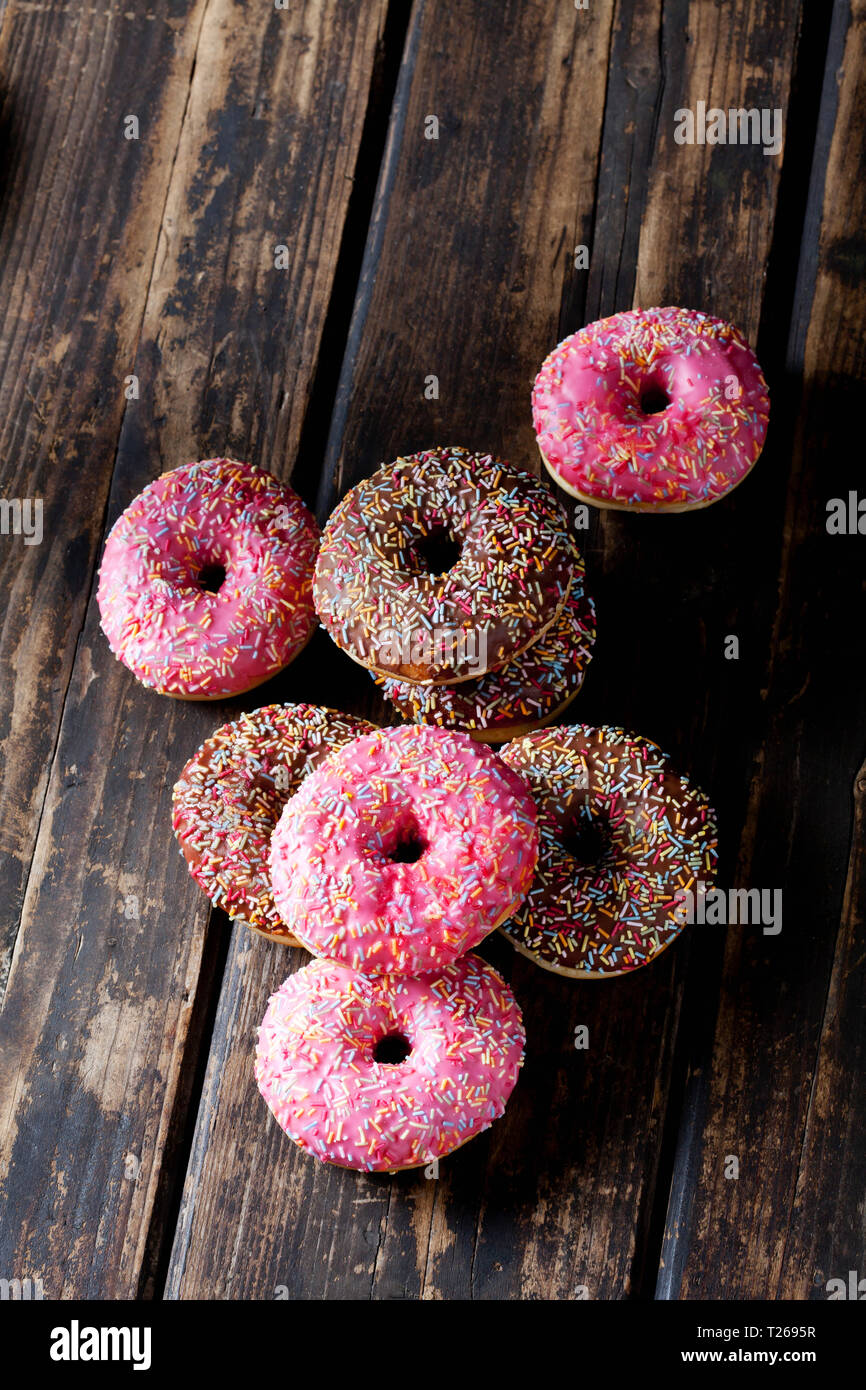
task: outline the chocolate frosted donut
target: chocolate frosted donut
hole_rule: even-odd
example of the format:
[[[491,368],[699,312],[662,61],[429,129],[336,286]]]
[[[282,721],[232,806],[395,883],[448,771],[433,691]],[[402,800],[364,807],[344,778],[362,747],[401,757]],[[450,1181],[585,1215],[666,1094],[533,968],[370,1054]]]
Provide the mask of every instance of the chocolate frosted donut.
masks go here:
[[[651,741],[615,728],[575,725],[538,731],[507,746],[501,757],[527,782],[538,808],[540,851],[534,882],[518,912],[501,928],[519,950],[545,969],[570,976],[599,979],[626,973],[650,962],[676,938],[683,926],[683,894],[714,879],[717,860],[717,831],[714,813],[703,793],[670,769],[668,758]]]
[[[310,704],[267,705],[220,727],[186,764],[173,791],[173,828],[192,875],[213,903],[261,934],[294,946],[300,944],[282,921],[273,902],[268,866],[271,836],[286,803],[310,772],[332,751],[375,727],[366,721]]]
[[[564,514],[548,488],[531,475],[487,455],[478,455],[461,448],[438,448],[396,460],[353,488],[338,506],[326,526],[316,567],[314,599],[319,616],[335,642],[354,659],[380,675],[418,683],[452,683],[477,677],[508,662],[538,638],[556,618],[568,594],[572,575],[572,546]]]
[[[464,730],[482,742],[497,743],[516,738],[557,718],[570,704],[582,686],[596,636],[595,607],[585,588],[583,561],[576,555],[571,593],[559,614],[540,639],[507,664],[478,678],[453,685],[419,685],[374,676],[386,697],[404,718],[416,723]]]

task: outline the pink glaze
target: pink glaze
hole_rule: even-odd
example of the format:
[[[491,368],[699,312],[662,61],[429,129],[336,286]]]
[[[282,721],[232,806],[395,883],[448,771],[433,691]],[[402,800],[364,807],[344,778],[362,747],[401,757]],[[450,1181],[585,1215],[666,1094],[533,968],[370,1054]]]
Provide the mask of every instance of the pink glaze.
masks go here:
[[[469,955],[433,974],[418,978],[361,975],[344,966],[318,959],[288,978],[271,998],[260,1030],[254,1070],[259,1089],[280,1126],[302,1148],[324,1161],[364,1171],[386,1171],[424,1164],[444,1156],[491,1125],[502,1114],[522,1063],[525,1038],[520,1010],[507,984],[478,956]],[[403,1037],[412,1048],[405,1060],[394,1063],[376,1061],[376,1044],[393,1037]]]
[[[466,735],[431,727],[406,726],[372,732],[340,748],[312,773],[286,805],[270,843],[271,880],[277,912],[288,928],[311,952],[367,973],[415,974],[442,968],[478,943],[520,904],[532,880],[538,852],[535,806],[522,780],[490,749]],[[399,859],[413,853],[421,856],[408,863]]]
[[[225,458],[188,464],[156,479],[132,502],[113,527],[105,547],[97,592],[102,624],[112,650],[143,684],[168,694],[192,698],[211,698],[243,692],[285,667],[305,644],[316,624],[310,587],[320,534],[316,522],[299,497],[264,470]],[[217,592],[209,592],[199,580],[203,571],[222,565],[226,577]]]
[[[532,389],[533,419],[539,447],[552,471],[577,492],[589,498],[626,505],[685,506],[710,502],[724,495],[747,474],[762,450],[770,411],[767,386],[755,356],[736,328],[724,321],[692,310],[664,308],[625,312],[591,324],[561,342],[544,362]],[[671,403],[657,413],[646,413],[641,403],[658,390],[666,393]]]

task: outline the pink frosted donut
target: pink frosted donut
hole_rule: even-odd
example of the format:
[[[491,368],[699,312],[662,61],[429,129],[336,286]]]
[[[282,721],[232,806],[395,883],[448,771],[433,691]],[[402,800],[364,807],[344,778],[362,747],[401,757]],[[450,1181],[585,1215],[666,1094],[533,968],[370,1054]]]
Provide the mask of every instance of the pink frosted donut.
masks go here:
[[[289,977],[271,998],[259,1033],[254,1072],[260,1091],[280,1126],[299,1147],[326,1162],[364,1171],[391,1171],[419,1166],[448,1154],[484,1130],[503,1114],[523,1059],[525,1039],[520,1010],[507,984],[478,956],[468,955],[437,973],[418,978],[361,975],[347,967],[319,959]]]
[[[768,389],[758,362],[746,341],[732,324],[694,310],[670,308],[627,311],[588,325],[559,344],[546,359],[535,381],[532,396],[534,426],[542,458],[553,478],[570,494],[596,506],[633,510],[680,511],[707,506],[729,492],[749,473],[763,447],[769,415]]]
[[[212,459],[183,466],[156,479],[125,509],[108,536],[100,572],[98,597],[102,626],[113,652],[143,684],[165,694],[184,699],[219,699],[249,690],[288,665],[307,642],[317,624],[310,589],[320,533],[314,518],[293,490],[257,467],[227,459]]]
[[[313,953],[368,973],[414,974],[441,969],[478,943],[518,907],[532,880],[538,849],[535,806],[521,778],[505,766],[493,750],[466,735],[431,727],[405,726],[368,733],[334,752],[306,780],[285,806],[270,844],[271,881],[277,912],[290,931]]]

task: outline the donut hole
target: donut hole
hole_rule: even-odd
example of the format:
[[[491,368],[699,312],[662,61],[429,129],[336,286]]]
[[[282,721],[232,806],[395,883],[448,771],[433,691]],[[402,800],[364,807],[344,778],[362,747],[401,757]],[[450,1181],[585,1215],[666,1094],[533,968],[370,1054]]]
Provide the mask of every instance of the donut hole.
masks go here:
[[[215,563],[203,566],[199,572],[197,581],[200,588],[209,593],[218,593],[226,579],[226,571],[223,565]]]
[[[412,545],[413,559],[422,571],[434,576],[445,574],[451,571],[461,558],[462,545],[446,527],[439,527],[415,539]]]
[[[429,847],[418,830],[413,827],[402,832],[399,838],[389,851],[387,857],[391,862],[409,864],[418,862]]]
[[[643,415],[653,415],[663,412],[671,403],[671,397],[663,387],[657,384],[649,384],[642,391],[640,397],[640,407]]]
[[[384,1036],[378,1040],[374,1047],[373,1056],[376,1062],[383,1065],[398,1065],[406,1060],[412,1050],[412,1045],[408,1038],[402,1033],[392,1033]]]
[[[608,827],[596,817],[584,814],[576,817],[565,826],[560,836],[560,844],[574,860],[587,867],[599,864],[606,856],[610,847],[610,835]]]

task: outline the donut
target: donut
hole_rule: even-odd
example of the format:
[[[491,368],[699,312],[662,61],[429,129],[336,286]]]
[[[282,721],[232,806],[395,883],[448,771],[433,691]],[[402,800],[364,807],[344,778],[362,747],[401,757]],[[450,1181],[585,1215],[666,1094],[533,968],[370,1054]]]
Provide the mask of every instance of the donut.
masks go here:
[[[668,307],[624,312],[586,326],[560,343],[544,361],[532,391],[533,422],[542,459],[551,475],[566,492],[592,505],[626,510],[683,511],[708,506],[731,491],[751,470],[763,447],[769,415],[768,389],[755,355],[735,326],[695,310]]]
[[[271,880],[277,913],[292,933],[313,953],[367,973],[417,974],[440,969],[474,946],[514,912],[532,880],[538,849],[535,806],[523,782],[492,750],[463,733],[407,725],[368,733],[336,751],[308,777],[284,809],[271,841]]]
[[[374,727],[366,721],[305,703],[264,706],[218,728],[186,764],[173,790],[172,823],[182,853],[194,878],[213,904],[260,934],[293,946],[300,944],[281,920],[274,905],[269,876],[268,857],[271,838],[283,808],[308,774],[334,749]]]
[[[123,513],[109,533],[100,571],[98,597],[102,626],[114,655],[147,687],[180,699],[219,699],[248,691],[288,665],[308,641],[316,625],[310,586],[320,531],[313,517],[296,493],[259,468],[229,459],[211,459],[182,466],[158,478],[143,490]]]
[[[534,881],[522,905],[502,929],[517,949],[545,969],[568,976],[597,979],[624,974],[649,963],[675,939],[683,927],[683,895],[699,881],[712,883],[718,858],[716,817],[704,794],[670,769],[668,758],[652,741],[616,728],[574,725],[537,731],[506,746],[501,757],[527,781],[538,808],[540,852]]]
[[[495,743],[511,740],[558,718],[569,707],[583,683],[596,635],[594,603],[585,590],[583,562],[575,551],[575,570],[569,597],[554,622],[540,638],[510,663],[478,678],[453,685],[420,685],[374,676],[385,696],[403,717],[413,722],[464,730],[480,741]]]
[[[525,1038],[520,1010],[508,986],[487,963],[471,954],[424,977],[366,976],[345,966],[318,958],[288,978],[271,998],[259,1033],[254,1071],[260,1092],[281,1128],[303,1150],[328,1163],[369,1172],[390,1172],[416,1167],[446,1156],[486,1129],[502,1115],[523,1061]]]
[[[396,460],[353,488],[340,503],[326,525],[316,566],[314,597],[319,617],[336,644],[358,663],[383,676],[421,683],[450,683],[474,678],[511,660],[550,627],[566,599],[571,581],[573,548],[563,511],[548,489],[532,475],[493,458],[455,447],[433,449]]]

